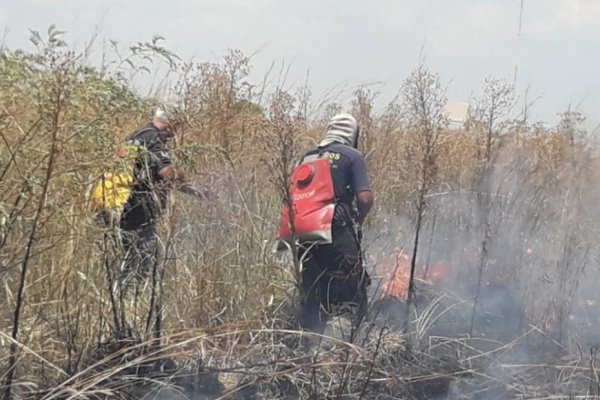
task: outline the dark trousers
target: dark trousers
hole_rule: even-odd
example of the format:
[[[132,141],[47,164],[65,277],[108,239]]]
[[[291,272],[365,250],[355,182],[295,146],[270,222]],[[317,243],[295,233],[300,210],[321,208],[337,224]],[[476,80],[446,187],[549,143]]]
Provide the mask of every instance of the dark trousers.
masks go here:
[[[134,191],[120,218],[121,238],[124,254],[124,260],[122,268],[121,281],[126,286],[135,283],[145,283],[158,261],[160,253],[159,241],[156,232],[156,226],[163,206],[151,193]]]
[[[120,280],[123,285],[128,286],[132,284],[139,284],[145,282],[148,278],[158,259],[159,255],[159,249],[158,240],[154,224],[146,224],[133,229],[127,230],[121,229],[121,238],[124,254],[124,258]]]
[[[302,309],[301,324],[303,328],[318,332],[322,332],[334,306],[346,306],[354,312],[356,323],[361,321],[366,311],[367,301],[366,290],[369,282],[369,278],[362,264],[360,244],[351,225],[347,224],[334,223],[332,230],[332,244],[308,246],[301,249],[300,256],[303,260],[301,283]]]

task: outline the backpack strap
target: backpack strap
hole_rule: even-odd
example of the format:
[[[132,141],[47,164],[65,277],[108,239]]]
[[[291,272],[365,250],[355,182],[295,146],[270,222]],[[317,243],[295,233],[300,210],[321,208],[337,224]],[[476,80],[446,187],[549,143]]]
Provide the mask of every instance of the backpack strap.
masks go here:
[[[312,150],[308,152],[301,158],[297,164],[298,165],[302,164],[304,162],[314,161],[320,159],[322,159],[325,155],[329,153],[329,150],[325,147],[319,147],[318,149]]]
[[[329,143],[324,146],[320,147],[322,146],[317,147],[318,153],[320,157],[328,151],[327,148],[332,144],[336,142],[331,142],[333,143]]]
[[[126,141],[129,142],[137,142],[137,141],[136,138],[148,132],[155,130],[156,129],[152,126],[148,126],[146,127],[141,129],[133,133]],[[132,143],[138,145],[142,144],[138,142],[139,143]]]

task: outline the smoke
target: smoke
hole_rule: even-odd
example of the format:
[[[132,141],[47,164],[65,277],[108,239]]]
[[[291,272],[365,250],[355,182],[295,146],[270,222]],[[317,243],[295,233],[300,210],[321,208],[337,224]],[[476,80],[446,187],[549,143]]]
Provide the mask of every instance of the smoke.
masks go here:
[[[427,347],[442,337],[464,352],[456,361],[470,360],[478,376],[453,383],[451,398],[514,398],[513,388],[516,382],[523,379],[522,370],[510,365],[548,362],[550,358],[573,354],[589,354],[599,344],[600,302],[595,282],[600,278],[597,268],[598,209],[595,205],[597,190],[591,183],[588,167],[576,161],[557,166],[555,170],[540,172],[534,170],[534,161],[519,154],[503,151],[486,178],[485,190],[439,190],[428,195],[425,224],[422,230],[417,262],[417,275],[425,278],[417,283],[416,309],[410,315],[412,329],[417,330],[421,346]],[[377,211],[377,220],[368,233],[366,247],[374,284],[370,292],[380,321],[401,328],[405,313],[404,299],[391,299],[384,289],[394,267],[395,253],[411,254],[414,234],[414,210],[408,205],[404,207],[384,207]],[[435,282],[424,274],[434,268],[444,269],[444,278]],[[531,385],[548,377],[534,374]]]

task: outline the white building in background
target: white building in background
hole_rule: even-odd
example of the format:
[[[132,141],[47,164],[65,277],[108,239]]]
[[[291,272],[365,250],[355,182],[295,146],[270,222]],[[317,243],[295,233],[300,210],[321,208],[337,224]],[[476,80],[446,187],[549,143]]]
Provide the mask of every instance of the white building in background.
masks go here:
[[[464,125],[467,120],[470,106],[468,103],[460,102],[448,102],[446,105],[446,113],[449,123],[449,128],[454,129],[463,129]]]

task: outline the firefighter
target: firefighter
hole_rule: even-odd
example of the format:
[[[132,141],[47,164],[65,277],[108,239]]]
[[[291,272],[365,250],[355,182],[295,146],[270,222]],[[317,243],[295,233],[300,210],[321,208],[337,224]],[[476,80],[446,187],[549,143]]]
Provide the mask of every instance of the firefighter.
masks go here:
[[[317,147],[305,153],[293,173],[290,193],[294,211],[291,225],[289,211],[284,212],[279,239],[289,238],[292,228],[300,245],[299,256],[303,261],[301,277],[301,291],[302,303],[301,326],[306,329],[322,333],[333,306],[346,306],[353,311],[356,323],[360,322],[366,311],[367,299],[366,290],[370,280],[363,267],[360,228],[375,201],[369,183],[365,158],[357,148],[360,129],[354,117],[349,114],[339,114],[332,118],[328,125],[325,137]]]
[[[133,172],[133,185],[120,217],[120,223],[122,243],[125,254],[124,268],[121,278],[122,283],[128,284],[134,281],[140,282],[146,279],[159,254],[158,241],[156,234],[156,226],[162,213],[166,206],[170,191],[175,188],[182,192],[201,198],[206,198],[206,194],[186,183],[184,174],[180,171],[175,169],[167,145],[175,136],[176,123],[170,114],[161,109],[156,109],[151,123],[133,133],[126,141],[127,145],[139,148]]]

